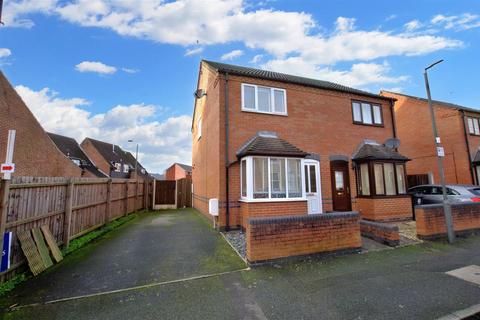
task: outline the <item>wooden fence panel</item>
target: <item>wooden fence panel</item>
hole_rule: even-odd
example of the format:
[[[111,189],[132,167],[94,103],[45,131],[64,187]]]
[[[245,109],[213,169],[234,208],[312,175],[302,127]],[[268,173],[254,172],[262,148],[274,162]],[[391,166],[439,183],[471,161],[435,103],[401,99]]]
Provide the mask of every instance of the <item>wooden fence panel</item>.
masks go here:
[[[17,235],[18,231],[27,231],[47,224],[57,244],[63,244],[67,224],[70,229],[70,240],[86,233],[106,223],[108,196],[110,199],[110,221],[129,213],[145,208],[144,194],[145,190],[143,181],[139,181],[137,190],[135,180],[117,179],[112,179],[110,186],[110,195],[108,195],[109,179],[89,178],[76,178],[72,180],[71,221],[66,221],[67,190],[70,179],[62,177],[15,177],[11,181],[6,201],[6,217],[4,225],[0,225],[0,230],[12,231],[11,269],[6,272],[0,274],[0,283],[14,276],[14,271],[25,263],[25,258],[19,244]],[[152,182],[147,180],[147,184]],[[0,200],[2,196],[0,191]]]
[[[171,181],[164,180],[160,181],[156,181],[155,186],[156,190],[155,191],[155,204],[158,205],[175,205],[176,201],[176,192],[176,181]]]
[[[192,184],[192,180],[187,178],[177,180],[177,208],[191,207],[192,205],[191,201],[192,195],[191,188]]]

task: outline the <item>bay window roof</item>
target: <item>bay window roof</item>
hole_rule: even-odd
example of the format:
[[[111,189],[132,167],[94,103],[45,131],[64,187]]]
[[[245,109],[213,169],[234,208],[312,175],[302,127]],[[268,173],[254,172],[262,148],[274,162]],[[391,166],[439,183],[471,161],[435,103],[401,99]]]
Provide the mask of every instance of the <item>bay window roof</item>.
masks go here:
[[[282,139],[278,138],[275,132],[265,132],[263,131],[258,133],[244,144],[237,152],[237,157],[241,158],[248,155],[267,156],[296,157],[301,158],[305,157],[310,153],[303,151],[297,147],[286,141]]]
[[[402,155],[393,149],[381,144],[373,143],[368,143],[364,142],[353,156],[352,158],[354,161],[367,160],[382,160],[405,161],[409,161],[410,159]]]
[[[476,164],[479,163],[480,163],[480,150],[477,150],[477,151],[472,161],[472,162]]]

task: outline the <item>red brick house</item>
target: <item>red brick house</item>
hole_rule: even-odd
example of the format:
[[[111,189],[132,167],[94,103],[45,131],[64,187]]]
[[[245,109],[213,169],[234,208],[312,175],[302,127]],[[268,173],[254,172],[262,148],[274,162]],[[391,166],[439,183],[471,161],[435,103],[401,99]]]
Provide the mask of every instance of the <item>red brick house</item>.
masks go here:
[[[109,176],[100,170],[96,166],[93,162],[86,154],[75,139],[70,137],[48,132],[47,134],[55,144],[60,151],[82,170],[82,176],[87,177],[92,177],[105,178]]]
[[[5,162],[7,144],[8,130],[12,129],[16,130],[16,136],[13,157],[13,161],[15,164],[15,172],[12,176],[63,177],[82,177],[82,170],[61,152],[54,144],[35,117],[9,82],[2,72],[0,72],[0,162]]]
[[[358,90],[329,82],[202,60],[200,65],[192,125],[193,206],[208,216],[208,199],[219,198],[219,212],[218,225],[222,228],[246,227],[248,217],[266,217],[286,215],[304,215],[337,211],[359,211],[363,218],[373,220],[388,220],[407,219],[412,216],[410,196],[406,195],[405,164],[408,159],[382,143],[396,136],[393,112],[394,99]]]
[[[85,138],[80,145],[87,155],[93,161],[100,171],[107,173],[110,178],[135,179],[135,157],[129,152],[123,150],[120,146],[91,138]],[[138,162],[137,168],[138,179],[147,179],[149,176],[145,168]]]
[[[446,182],[453,184],[479,184],[480,170],[480,131],[479,126],[480,110],[440,101],[433,101],[435,117],[441,142],[445,150],[444,165]],[[438,172],[436,150],[431,122],[431,117],[426,99],[387,91],[381,91],[382,96],[393,98],[397,100],[394,107],[397,126],[397,134],[402,142],[399,148],[400,152],[412,160],[407,165],[410,186],[423,183],[440,183]]]
[[[190,178],[191,180],[192,172],[192,167],[188,165],[177,163],[175,163],[169,167],[165,172],[164,177],[165,180],[177,180],[185,178]]]

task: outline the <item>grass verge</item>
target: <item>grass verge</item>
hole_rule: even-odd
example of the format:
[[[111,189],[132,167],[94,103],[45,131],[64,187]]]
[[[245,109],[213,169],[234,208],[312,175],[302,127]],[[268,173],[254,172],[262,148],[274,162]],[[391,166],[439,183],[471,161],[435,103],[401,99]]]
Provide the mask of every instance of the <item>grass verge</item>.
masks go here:
[[[110,222],[104,226],[90,232],[82,236],[71,241],[68,248],[63,248],[62,253],[64,257],[86,245],[92,241],[99,238],[107,233],[112,231],[122,225],[136,218],[138,214],[130,214],[122,217]],[[27,280],[31,277],[31,272],[24,272],[15,276],[11,279],[1,284],[0,285],[0,296],[1,296],[14,289],[18,285],[23,282]]]

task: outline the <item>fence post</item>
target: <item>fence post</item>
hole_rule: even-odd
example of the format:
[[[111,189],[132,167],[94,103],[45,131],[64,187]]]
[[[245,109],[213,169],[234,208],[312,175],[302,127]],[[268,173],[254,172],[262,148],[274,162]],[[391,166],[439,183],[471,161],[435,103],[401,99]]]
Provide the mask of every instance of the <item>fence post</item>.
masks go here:
[[[63,232],[63,243],[65,248],[68,248],[71,234],[71,227],[72,207],[73,201],[74,181],[71,177],[68,181],[67,190],[66,188],[65,207],[65,214]]]
[[[135,198],[135,203],[134,208],[135,212],[139,211],[137,210],[138,206],[138,194],[139,184],[138,177],[136,181]]]
[[[111,217],[111,196],[112,180],[113,179],[109,178],[107,184],[107,191],[106,208],[104,222],[104,224],[108,223],[110,221]]]
[[[148,209],[148,182],[147,184],[148,179],[146,178],[143,183],[143,209],[147,211]]]
[[[124,213],[125,217],[128,213],[128,202],[129,196],[128,198],[129,192],[129,184],[130,180],[126,180],[125,187],[125,215]]]
[[[0,212],[1,216],[0,217],[0,248],[3,248],[3,242],[6,225],[8,210],[8,203],[10,188],[10,180],[3,180],[2,178],[0,185],[1,189],[0,190]]]

